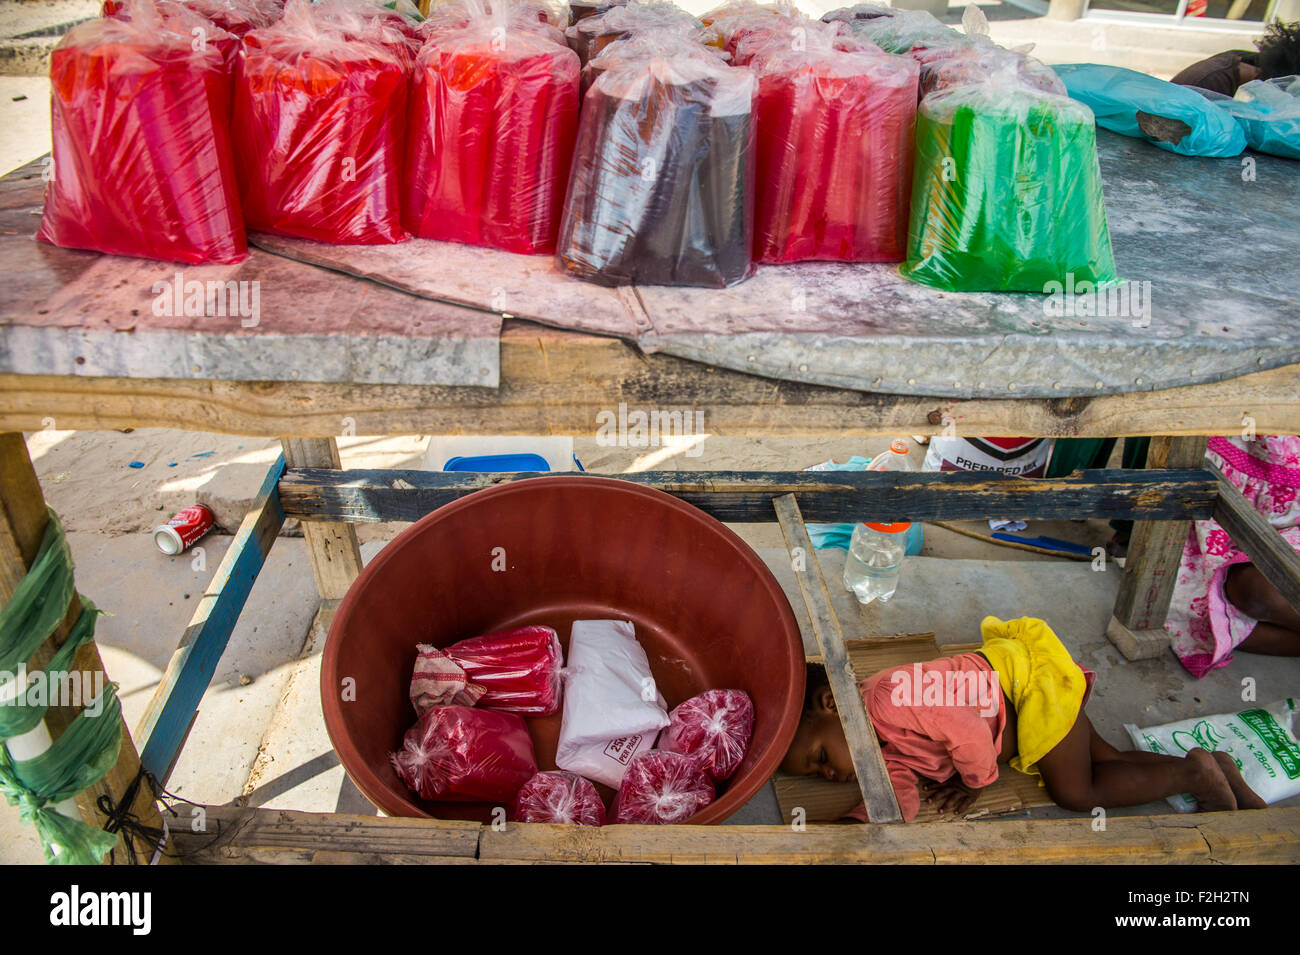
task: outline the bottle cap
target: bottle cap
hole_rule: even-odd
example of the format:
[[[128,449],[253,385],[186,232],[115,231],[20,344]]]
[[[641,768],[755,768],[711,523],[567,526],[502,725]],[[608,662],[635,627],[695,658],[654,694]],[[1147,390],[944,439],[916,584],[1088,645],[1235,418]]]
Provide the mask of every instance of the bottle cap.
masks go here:
[[[901,533],[907,530],[911,526],[911,522],[877,523],[871,522],[863,522],[865,526],[882,533],[891,534]]]
[[[905,455],[909,455],[909,449],[906,443],[903,439],[894,439],[890,445],[890,450],[895,453]]]

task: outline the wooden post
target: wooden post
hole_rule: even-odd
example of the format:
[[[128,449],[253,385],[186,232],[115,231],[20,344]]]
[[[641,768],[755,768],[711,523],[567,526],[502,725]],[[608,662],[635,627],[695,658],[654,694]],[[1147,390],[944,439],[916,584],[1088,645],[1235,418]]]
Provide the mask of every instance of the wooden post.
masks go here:
[[[803,555],[807,568],[796,575],[808,612],[843,728],[860,789],[863,795],[869,820],[873,823],[899,823],[903,821],[876,734],[867,714],[837,616],[834,612],[817,557],[794,495],[785,494],[773,500],[777,516],[790,553]]]
[[[303,521],[302,526],[323,610],[344,596],[363,567],[355,529],[350,523]],[[282,438],[282,445],[287,466],[291,468],[318,468],[341,469],[341,462],[335,438]]]
[[[0,433],[0,605],[6,604],[38,552],[48,521],[47,506],[21,433]],[[107,796],[117,805],[136,778],[140,768],[139,756],[123,718],[121,747],[116,765],[99,781],[75,798],[84,822],[101,827],[106,819],[96,804],[100,796]],[[63,642],[83,609],[74,592],[66,618],[29,661],[29,670],[44,669]],[[144,826],[161,829],[163,821],[148,783],[140,781],[130,808],[136,819]],[[70,725],[82,707],[51,706],[43,719],[52,739],[57,739]],[[96,645],[93,640],[78,650],[73,663],[75,670],[89,672],[92,682],[97,674],[103,675],[103,665]],[[148,864],[153,857],[156,847],[136,838],[134,862]],[[125,845],[120,839],[112,854],[115,862],[129,861]]]
[[[1170,644],[1164,626],[1180,560],[1192,522],[1184,520],[1159,521],[1139,521],[1134,526],[1123,576],[1107,634],[1113,644],[1130,660],[1156,657],[1165,653]],[[1152,437],[1147,460],[1147,468],[1199,468],[1204,466],[1207,438],[1203,436],[1183,437]]]

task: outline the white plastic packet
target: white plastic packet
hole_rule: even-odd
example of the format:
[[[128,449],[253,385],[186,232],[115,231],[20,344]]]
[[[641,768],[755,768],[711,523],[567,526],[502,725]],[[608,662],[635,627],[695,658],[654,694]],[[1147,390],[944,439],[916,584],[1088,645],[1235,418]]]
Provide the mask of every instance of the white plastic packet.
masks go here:
[[[653,747],[661,729],[669,724],[665,701],[656,688],[645,651],[636,640],[633,623],[623,620],[574,621],[568,650],[562,720],[555,765],[617,789],[633,757]]]
[[[1131,724],[1124,725],[1137,749],[1181,757],[1194,748],[1227,752],[1238,766],[1247,785],[1269,805],[1300,793],[1300,750],[1293,725],[1297,701],[1289,698],[1272,704],[1235,713],[1199,717],[1143,729]],[[1167,801],[1177,810],[1185,812],[1195,811],[1198,806],[1193,796],[1183,794],[1168,797]]]

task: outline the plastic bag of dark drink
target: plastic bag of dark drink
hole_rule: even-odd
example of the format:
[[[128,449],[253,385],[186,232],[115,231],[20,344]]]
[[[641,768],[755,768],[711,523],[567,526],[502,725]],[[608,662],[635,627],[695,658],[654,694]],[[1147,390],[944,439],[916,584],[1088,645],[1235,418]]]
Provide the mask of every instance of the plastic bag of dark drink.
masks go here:
[[[404,783],[424,799],[442,801],[477,801],[512,802],[520,788],[538,772],[531,739],[523,718],[517,715],[461,706],[446,706],[429,708],[405,735],[402,748],[390,756],[393,766]]]
[[[405,213],[408,230],[421,237],[481,245],[523,254],[553,253],[577,127],[579,63],[576,54],[552,38],[560,36],[552,28],[500,4],[490,12],[481,8],[463,27],[439,27],[416,60],[409,113]]]
[[[753,134],[752,105],[756,82],[751,71],[729,68],[715,53],[690,40],[665,37],[663,49],[648,56],[627,58],[599,75],[586,95],[560,234],[558,262],[570,275],[604,285],[638,284],[721,288],[736,284],[752,274],[753,202]]]
[[[513,821],[574,825],[603,826],[606,818],[605,807],[594,785],[582,776],[562,770],[540,772],[525,784],[517,794],[512,815]]]
[[[380,22],[365,23],[340,11],[320,17],[305,0],[290,0],[284,18],[272,27],[247,33],[236,73],[234,123],[241,194],[248,228],[331,243],[382,244],[401,241],[400,179],[403,150],[402,129],[407,99],[407,78],[402,59],[379,40]],[[374,41],[355,38],[370,31]]]
[[[779,263],[809,260],[896,262],[905,258],[919,67],[913,60],[858,45],[855,53],[835,48],[844,42],[835,25],[811,21],[803,25],[800,49],[792,49],[787,35],[777,32],[770,46],[754,49],[756,36],[742,42],[739,49],[759,78],[756,106],[756,219],[754,253],[758,262]]]
[[[168,22],[152,2],[137,0],[131,4],[129,17],[96,19],[73,26],[53,50],[50,61],[53,175],[47,185],[44,215],[36,238],[59,246],[186,263],[236,263],[246,258],[247,250],[236,185],[229,128],[231,80],[225,55],[216,43],[195,43],[195,37]]]
[[[657,749],[643,753],[632,760],[621,783],[611,811],[615,823],[659,825],[684,823],[715,800],[715,788],[708,775],[692,757]]]

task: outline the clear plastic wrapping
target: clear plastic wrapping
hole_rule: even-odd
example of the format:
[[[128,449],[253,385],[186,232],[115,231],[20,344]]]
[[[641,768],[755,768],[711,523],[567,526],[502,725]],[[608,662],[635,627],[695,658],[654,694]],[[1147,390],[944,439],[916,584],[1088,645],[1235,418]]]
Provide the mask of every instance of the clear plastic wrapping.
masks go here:
[[[250,229],[335,243],[376,244],[397,242],[406,237],[401,225],[400,183],[407,90],[406,73],[401,59],[379,42],[359,38],[369,28],[357,18],[348,19],[339,11],[328,17],[316,17],[305,0],[291,0],[284,17],[276,26],[247,33],[237,67],[233,129],[238,148],[237,165],[245,218]]]
[[[755,714],[751,698],[743,690],[709,690],[678,705],[669,714],[669,724],[662,733],[658,745],[659,749],[684,755],[693,759],[715,783],[729,779],[743,762],[753,733]]]
[[[241,37],[251,30],[268,27],[279,19],[283,12],[284,0],[164,0],[158,4],[160,8],[169,5],[183,7],[203,17],[209,22],[237,37]],[[102,16],[121,16],[133,0],[104,0],[102,7]]]
[[[965,35],[945,25],[927,11],[919,10],[894,9],[891,15],[866,18],[854,18],[848,21],[854,32],[887,52],[902,54],[910,53],[914,48],[959,43],[964,39]]]
[[[692,757],[660,750],[651,750],[633,759],[623,779],[611,810],[615,822],[621,824],[663,825],[684,823],[715,800],[715,787],[708,776]]]
[[[1232,117],[1214,106],[1192,89],[1132,70],[1095,64],[1066,64],[1053,67],[1067,88],[1069,96],[1088,106],[1095,116],[1098,125],[1124,135],[1144,139],[1165,150],[1188,156],[1229,157],[1239,155],[1246,147],[1245,134]]]
[[[403,782],[423,799],[439,801],[489,801],[511,804],[520,788],[538,773],[531,738],[524,720],[518,715],[461,706],[428,708],[404,737],[402,749],[391,755],[392,764]]]
[[[787,36],[761,53],[751,52],[752,65],[759,75],[756,105],[756,178],[754,255],[758,262],[777,263],[811,260],[898,262],[905,256],[912,174],[913,132],[916,115],[918,68],[914,60],[877,51],[843,52],[834,48],[838,38],[833,28],[809,22],[799,50],[792,50]]]
[[[623,38],[637,36],[665,37],[670,35],[696,39],[704,38],[705,28],[700,21],[672,3],[664,0],[630,0],[607,10],[585,18],[564,31],[568,44],[578,55],[583,66],[614,42]]]
[[[1083,104],[1024,86],[1010,68],[981,84],[954,88],[925,98],[919,110],[916,132],[916,159],[907,260],[900,271],[917,282],[950,291],[1048,291],[1047,283],[1065,283],[1071,274],[1076,288],[1085,282],[1107,285],[1117,281],[1104,204],[1092,114]]]
[[[494,13],[481,12],[462,27],[442,30],[421,51],[415,66],[408,126],[406,226],[416,236],[481,245],[524,254],[553,253],[577,127],[579,66],[576,54],[550,37],[556,33],[547,25],[522,27],[506,7]]]
[[[170,27],[149,0],[134,0],[128,18],[103,18],[77,24],[62,38],[50,56],[53,175],[46,188],[45,210],[36,238],[59,246],[187,263],[236,263],[247,255],[230,139],[231,79],[225,55],[216,43],[196,43],[193,35]]]
[[[752,71],[729,68],[713,52],[690,40],[678,39],[674,47],[666,37],[661,53],[619,60],[597,78],[586,95],[560,232],[558,263],[571,275],[604,285],[640,284],[727,287],[752,275],[753,203],[753,147],[752,105],[756,84]]]
[[[444,654],[463,670],[469,682],[484,690],[475,703],[480,707],[529,716],[544,716],[559,712],[562,699],[562,649],[556,631],[546,626],[526,626],[461,641],[445,648]]]
[[[520,822],[597,826],[604,826],[606,817],[605,808],[597,790],[590,781],[576,774],[564,771],[545,771],[537,774],[522,787],[517,794],[511,819]]]
[[[1300,76],[1287,76],[1264,81],[1257,80],[1244,83],[1237,91],[1235,98],[1219,105],[1227,109],[1243,128],[1249,147],[1257,151],[1293,159],[1300,159]]]

